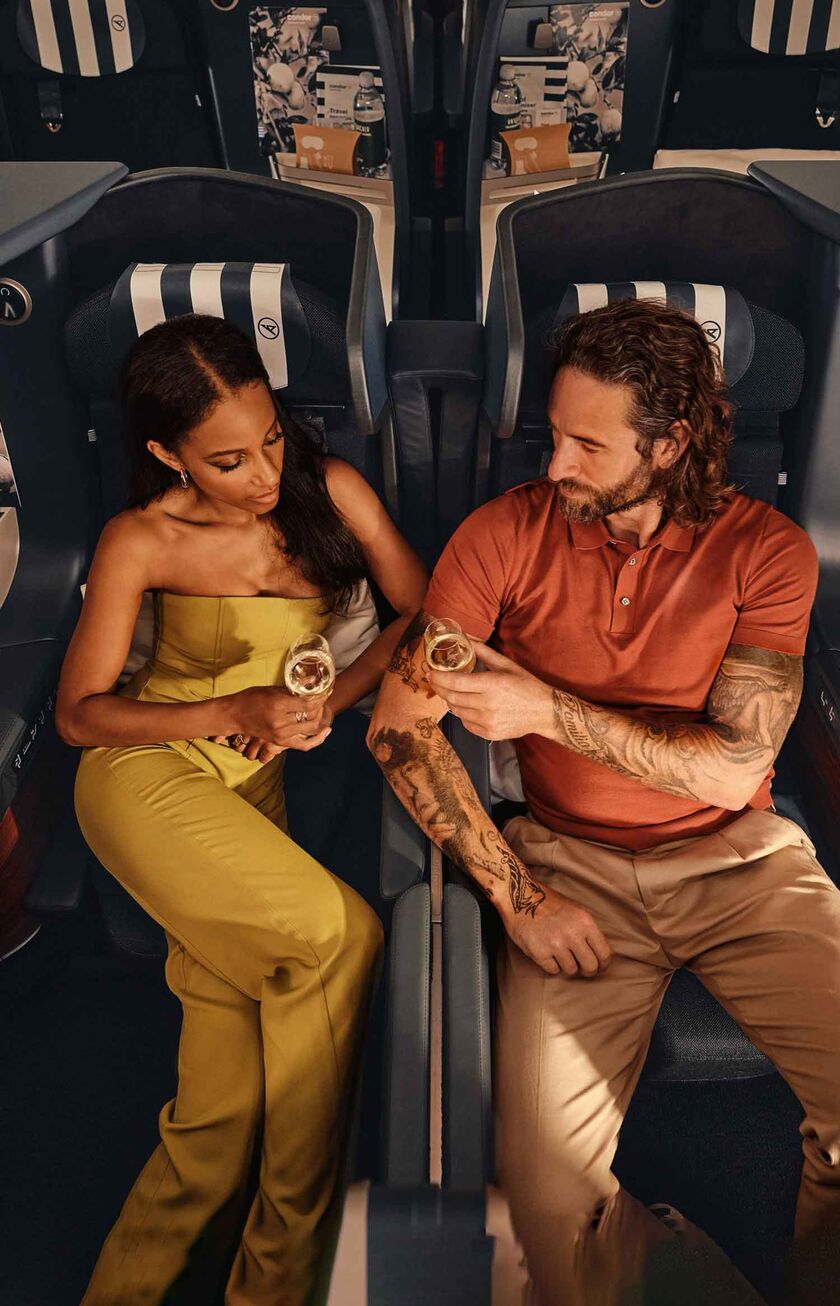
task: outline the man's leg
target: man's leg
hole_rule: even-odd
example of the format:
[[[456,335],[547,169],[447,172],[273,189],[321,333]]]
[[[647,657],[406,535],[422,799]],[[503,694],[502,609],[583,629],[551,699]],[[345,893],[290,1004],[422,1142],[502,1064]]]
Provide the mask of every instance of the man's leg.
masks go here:
[[[641,1303],[705,1300],[704,1293],[718,1305],[755,1300],[746,1284],[723,1257],[711,1264],[680,1250],[681,1240],[620,1187],[611,1170],[621,1124],[644,1061],[654,1021],[672,972],[672,963],[648,922],[630,853],[552,833],[531,820],[518,818],[507,826],[504,834],[537,878],[588,909],[604,932],[614,952],[608,969],[592,978],[547,975],[506,939],[500,955],[496,1033],[496,1099],[499,1178],[510,1202],[514,1228],[524,1248],[533,1284],[528,1301],[543,1306],[632,1306]]]
[[[799,1099],[806,1113],[802,1127],[804,1165],[795,1223],[796,1242],[834,1251],[834,1285],[840,1272],[840,892],[817,862],[813,846],[799,826],[771,812],[747,813],[715,836],[695,841],[714,853],[714,867],[708,866],[708,856],[695,860],[694,876],[680,876],[683,887],[662,912],[652,912],[669,936],[669,951],[677,951],[756,1044],[774,1062]],[[810,1297],[803,1282],[798,1301],[826,1300],[816,1289]],[[663,915],[679,915],[678,927],[665,924]]]

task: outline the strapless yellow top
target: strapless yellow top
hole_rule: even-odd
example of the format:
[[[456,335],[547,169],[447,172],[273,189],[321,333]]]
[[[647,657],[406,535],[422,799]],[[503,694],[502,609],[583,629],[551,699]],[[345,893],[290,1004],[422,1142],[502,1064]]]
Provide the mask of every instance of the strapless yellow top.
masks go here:
[[[155,635],[152,656],[118,692],[139,701],[194,702],[229,695],[254,686],[283,686],[285,658],[293,642],[302,635],[322,632],[329,620],[322,597],[288,598],[273,596],[196,596],[157,590],[154,594]],[[206,739],[164,741],[234,788],[261,767],[225,745],[216,745]]]

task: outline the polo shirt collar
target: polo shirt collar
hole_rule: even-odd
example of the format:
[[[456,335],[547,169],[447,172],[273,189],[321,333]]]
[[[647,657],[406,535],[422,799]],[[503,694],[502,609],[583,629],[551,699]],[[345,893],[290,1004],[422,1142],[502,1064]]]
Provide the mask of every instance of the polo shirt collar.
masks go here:
[[[604,520],[600,519],[591,523],[569,522],[572,541],[576,549],[595,549],[612,540]],[[696,527],[682,527],[670,520],[652,538],[647,547],[658,544],[673,551],[686,552],[691,551]]]

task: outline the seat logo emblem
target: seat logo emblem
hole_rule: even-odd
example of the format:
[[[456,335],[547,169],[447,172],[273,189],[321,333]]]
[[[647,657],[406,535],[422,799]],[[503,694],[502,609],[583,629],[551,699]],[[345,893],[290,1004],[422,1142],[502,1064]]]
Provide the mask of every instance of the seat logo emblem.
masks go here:
[[[114,30],[118,32],[123,32],[126,28],[126,18],[118,13],[111,18],[111,24]]]
[[[721,336],[721,328],[719,324],[712,320],[701,323],[701,328],[705,333],[710,341],[715,342],[719,341]]]
[[[270,317],[262,317],[258,323],[258,329],[260,334],[265,338],[273,340],[278,338],[280,331],[279,323],[274,319]]]
[[[15,326],[23,324],[30,317],[32,310],[32,301],[28,291],[23,285],[9,278],[0,278],[0,326]]]

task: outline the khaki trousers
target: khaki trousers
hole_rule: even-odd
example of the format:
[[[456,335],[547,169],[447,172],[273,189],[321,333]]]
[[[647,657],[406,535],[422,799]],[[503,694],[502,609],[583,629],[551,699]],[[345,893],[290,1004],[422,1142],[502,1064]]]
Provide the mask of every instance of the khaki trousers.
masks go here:
[[[804,1165],[795,1226],[796,1240],[818,1239],[827,1228],[840,1228],[840,894],[816,860],[813,846],[799,826],[773,812],[749,811],[718,833],[669,843],[637,854],[555,833],[526,817],[513,818],[504,835],[538,879],[589,909],[610,943],[614,956],[608,970],[592,978],[547,975],[506,939],[499,958],[496,1077],[499,1178],[510,1202],[513,1224],[526,1254],[531,1282],[525,1298],[542,1306],[593,1306],[670,1300],[657,1294],[656,1279],[665,1272],[674,1235],[620,1187],[610,1169],[624,1116],[643,1065],[656,1015],[673,971],[683,965],[694,972],[779,1070],[804,1106]],[[720,1304],[753,1299],[746,1284],[720,1252],[720,1265],[731,1268],[701,1300]],[[674,1301],[694,1301],[687,1287]]]
[[[99,1257],[82,1306],[159,1306],[163,1301],[197,1300],[190,1274],[207,1283],[206,1258],[222,1258],[221,1235],[240,1203],[255,1146],[262,1134],[259,1181],[223,1296],[226,1306],[302,1306],[312,1290],[328,1230],[328,1213],[340,1183],[340,1163],[370,989],[383,936],[377,917],[356,893],[307,855],[286,835],[281,769],[272,762],[236,790],[165,744],[85,751],[77,774],[76,809],[83,834],[98,858],[167,932],[166,980],[183,1006],[177,1096],[160,1111],[160,1144],[138,1177]]]

